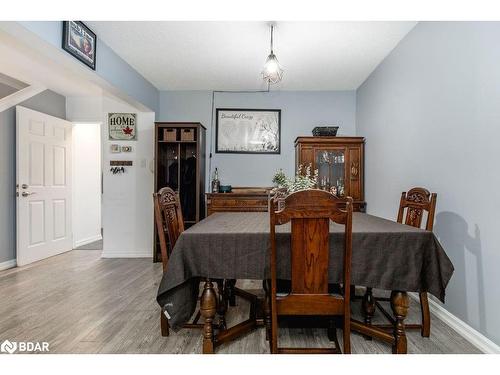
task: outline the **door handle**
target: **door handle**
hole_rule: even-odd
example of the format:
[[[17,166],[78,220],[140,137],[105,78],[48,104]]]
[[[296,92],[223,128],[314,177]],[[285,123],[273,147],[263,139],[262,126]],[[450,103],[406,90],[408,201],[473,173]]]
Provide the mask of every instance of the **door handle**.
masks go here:
[[[21,196],[22,195],[24,197],[26,197],[31,195],[36,194],[36,192],[32,192],[30,193],[26,192],[22,192]]]
[[[29,186],[30,185],[24,184],[21,185],[22,189],[27,189]]]

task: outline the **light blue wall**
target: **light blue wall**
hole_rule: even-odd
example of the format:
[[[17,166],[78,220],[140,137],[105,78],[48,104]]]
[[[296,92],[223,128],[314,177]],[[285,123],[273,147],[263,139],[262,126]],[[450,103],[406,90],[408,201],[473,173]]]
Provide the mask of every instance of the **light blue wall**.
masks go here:
[[[15,194],[16,176],[16,131],[15,106],[0,113],[0,180],[0,263],[16,258],[16,198]],[[43,112],[56,117],[65,118],[65,98],[62,96],[49,90],[47,90],[21,103],[19,105],[35,110]]]
[[[96,73],[111,84],[157,113],[159,112],[159,106],[158,102],[159,94],[158,90],[147,80],[135,70],[124,60],[120,57],[97,36],[97,48]],[[63,28],[63,21],[21,21],[20,24],[46,41],[58,48],[61,49]],[[79,63],[76,59],[74,63]]]
[[[289,175],[293,175],[295,159],[294,142],[297,136],[311,135],[312,128],[319,125],[331,124],[340,125],[339,135],[355,135],[355,91],[288,91],[284,92],[276,91],[268,93],[215,93],[215,103],[214,108],[250,108],[281,109],[281,155],[217,154],[213,151],[212,168],[219,167],[221,183],[236,186],[272,186],[272,175],[281,167]],[[207,157],[210,153],[210,144],[215,149],[213,144],[216,140],[211,141],[211,109],[212,91],[160,91],[160,113],[159,120],[164,121],[200,121],[207,129]],[[210,178],[207,163],[207,182]]]
[[[500,345],[500,300],[498,291],[500,256],[498,241],[499,222],[498,215],[500,176],[498,172],[500,127],[500,47],[500,22],[424,22],[417,25],[402,41],[357,91],[357,133],[366,137],[366,196],[368,212],[394,219],[396,215],[400,192],[415,186],[423,186],[438,194],[435,231],[455,267],[455,272],[447,290],[446,309]]]

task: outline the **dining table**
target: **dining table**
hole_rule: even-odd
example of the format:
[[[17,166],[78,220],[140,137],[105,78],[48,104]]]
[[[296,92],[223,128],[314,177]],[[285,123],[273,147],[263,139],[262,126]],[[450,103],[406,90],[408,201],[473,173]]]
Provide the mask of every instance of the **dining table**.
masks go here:
[[[270,218],[267,212],[219,212],[209,216],[182,232],[170,254],[169,260],[158,289],[157,300],[169,319],[169,324],[174,331],[181,328],[192,316],[199,300],[204,327],[202,332],[204,353],[213,353],[217,344],[234,338],[256,326],[255,317],[232,330],[228,328],[226,332],[215,333],[214,322],[221,299],[214,287],[214,280],[229,280],[240,279],[269,280],[269,248]],[[444,303],[446,287],[454,271],[453,265],[433,232],[402,224],[366,213],[354,212],[352,227],[352,252],[351,285],[361,286],[391,291],[391,305],[394,324],[390,330],[374,327],[367,321],[351,321],[352,330],[391,344],[393,353],[407,353],[407,341],[404,321],[409,307],[408,292],[428,292]],[[330,222],[330,232],[329,283],[340,283],[342,278],[343,226]],[[277,241],[278,279],[290,280],[290,224],[277,227],[276,237]],[[199,294],[200,281],[204,284],[200,299]]]

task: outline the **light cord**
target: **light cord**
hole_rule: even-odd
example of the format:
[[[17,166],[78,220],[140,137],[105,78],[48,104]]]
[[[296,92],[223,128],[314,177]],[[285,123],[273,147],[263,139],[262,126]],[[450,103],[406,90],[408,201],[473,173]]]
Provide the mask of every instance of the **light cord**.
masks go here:
[[[214,133],[215,103],[215,93],[248,93],[252,94],[259,93],[270,93],[270,83],[268,80],[267,85],[267,90],[233,90],[235,91],[229,90],[212,90],[211,114],[210,133],[210,141],[209,164],[209,182],[211,181],[212,175],[212,158],[215,151],[214,137],[215,131]]]

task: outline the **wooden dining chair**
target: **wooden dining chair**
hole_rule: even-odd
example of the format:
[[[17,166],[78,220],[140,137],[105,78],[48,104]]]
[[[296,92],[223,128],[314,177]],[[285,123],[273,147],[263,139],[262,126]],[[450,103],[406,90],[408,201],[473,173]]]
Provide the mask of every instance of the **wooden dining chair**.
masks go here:
[[[283,316],[322,316],[326,317],[343,316],[343,353],[350,353],[350,281],[352,242],[352,198],[341,199],[327,192],[320,190],[305,190],[290,194],[283,200],[283,204],[274,205],[275,209],[270,210],[271,278],[270,303],[271,317],[269,339],[272,353],[288,353],[292,354],[303,353],[340,353],[341,351],[337,340],[334,348],[287,348],[278,346],[278,317]],[[290,250],[291,268],[291,291],[285,295],[277,294],[277,258],[276,227],[291,222],[291,246]],[[343,260],[339,257],[338,262],[343,261],[343,286],[340,294],[330,294],[328,290],[330,247],[330,221],[344,225],[344,233]]]
[[[402,192],[397,218],[397,222],[419,228],[421,228],[424,215],[427,212],[427,217],[425,221],[425,229],[429,231],[433,230],[434,219],[437,197],[437,193],[430,193],[427,189],[419,187],[415,187],[406,192]],[[409,324],[405,325],[405,329],[419,329],[422,337],[430,337],[430,312],[427,292],[423,291],[419,293],[421,312],[421,324]],[[378,301],[389,301],[389,298],[375,298],[375,305],[383,312],[386,317],[390,316]]]
[[[178,196],[170,187],[165,187],[153,194],[155,219],[160,245],[161,255],[163,268],[163,272],[166,272],[169,257],[179,237],[184,230],[184,223],[180,201]],[[160,314],[160,324],[162,336],[169,336],[169,326],[167,318],[162,310]],[[184,328],[203,328],[203,324],[197,324],[200,318],[200,314],[198,311],[192,323],[185,324]]]
[[[165,187],[153,194],[154,202],[155,219],[160,246],[163,269],[164,273],[166,270],[169,256],[180,235],[184,230],[184,222],[179,197],[170,187]]]

